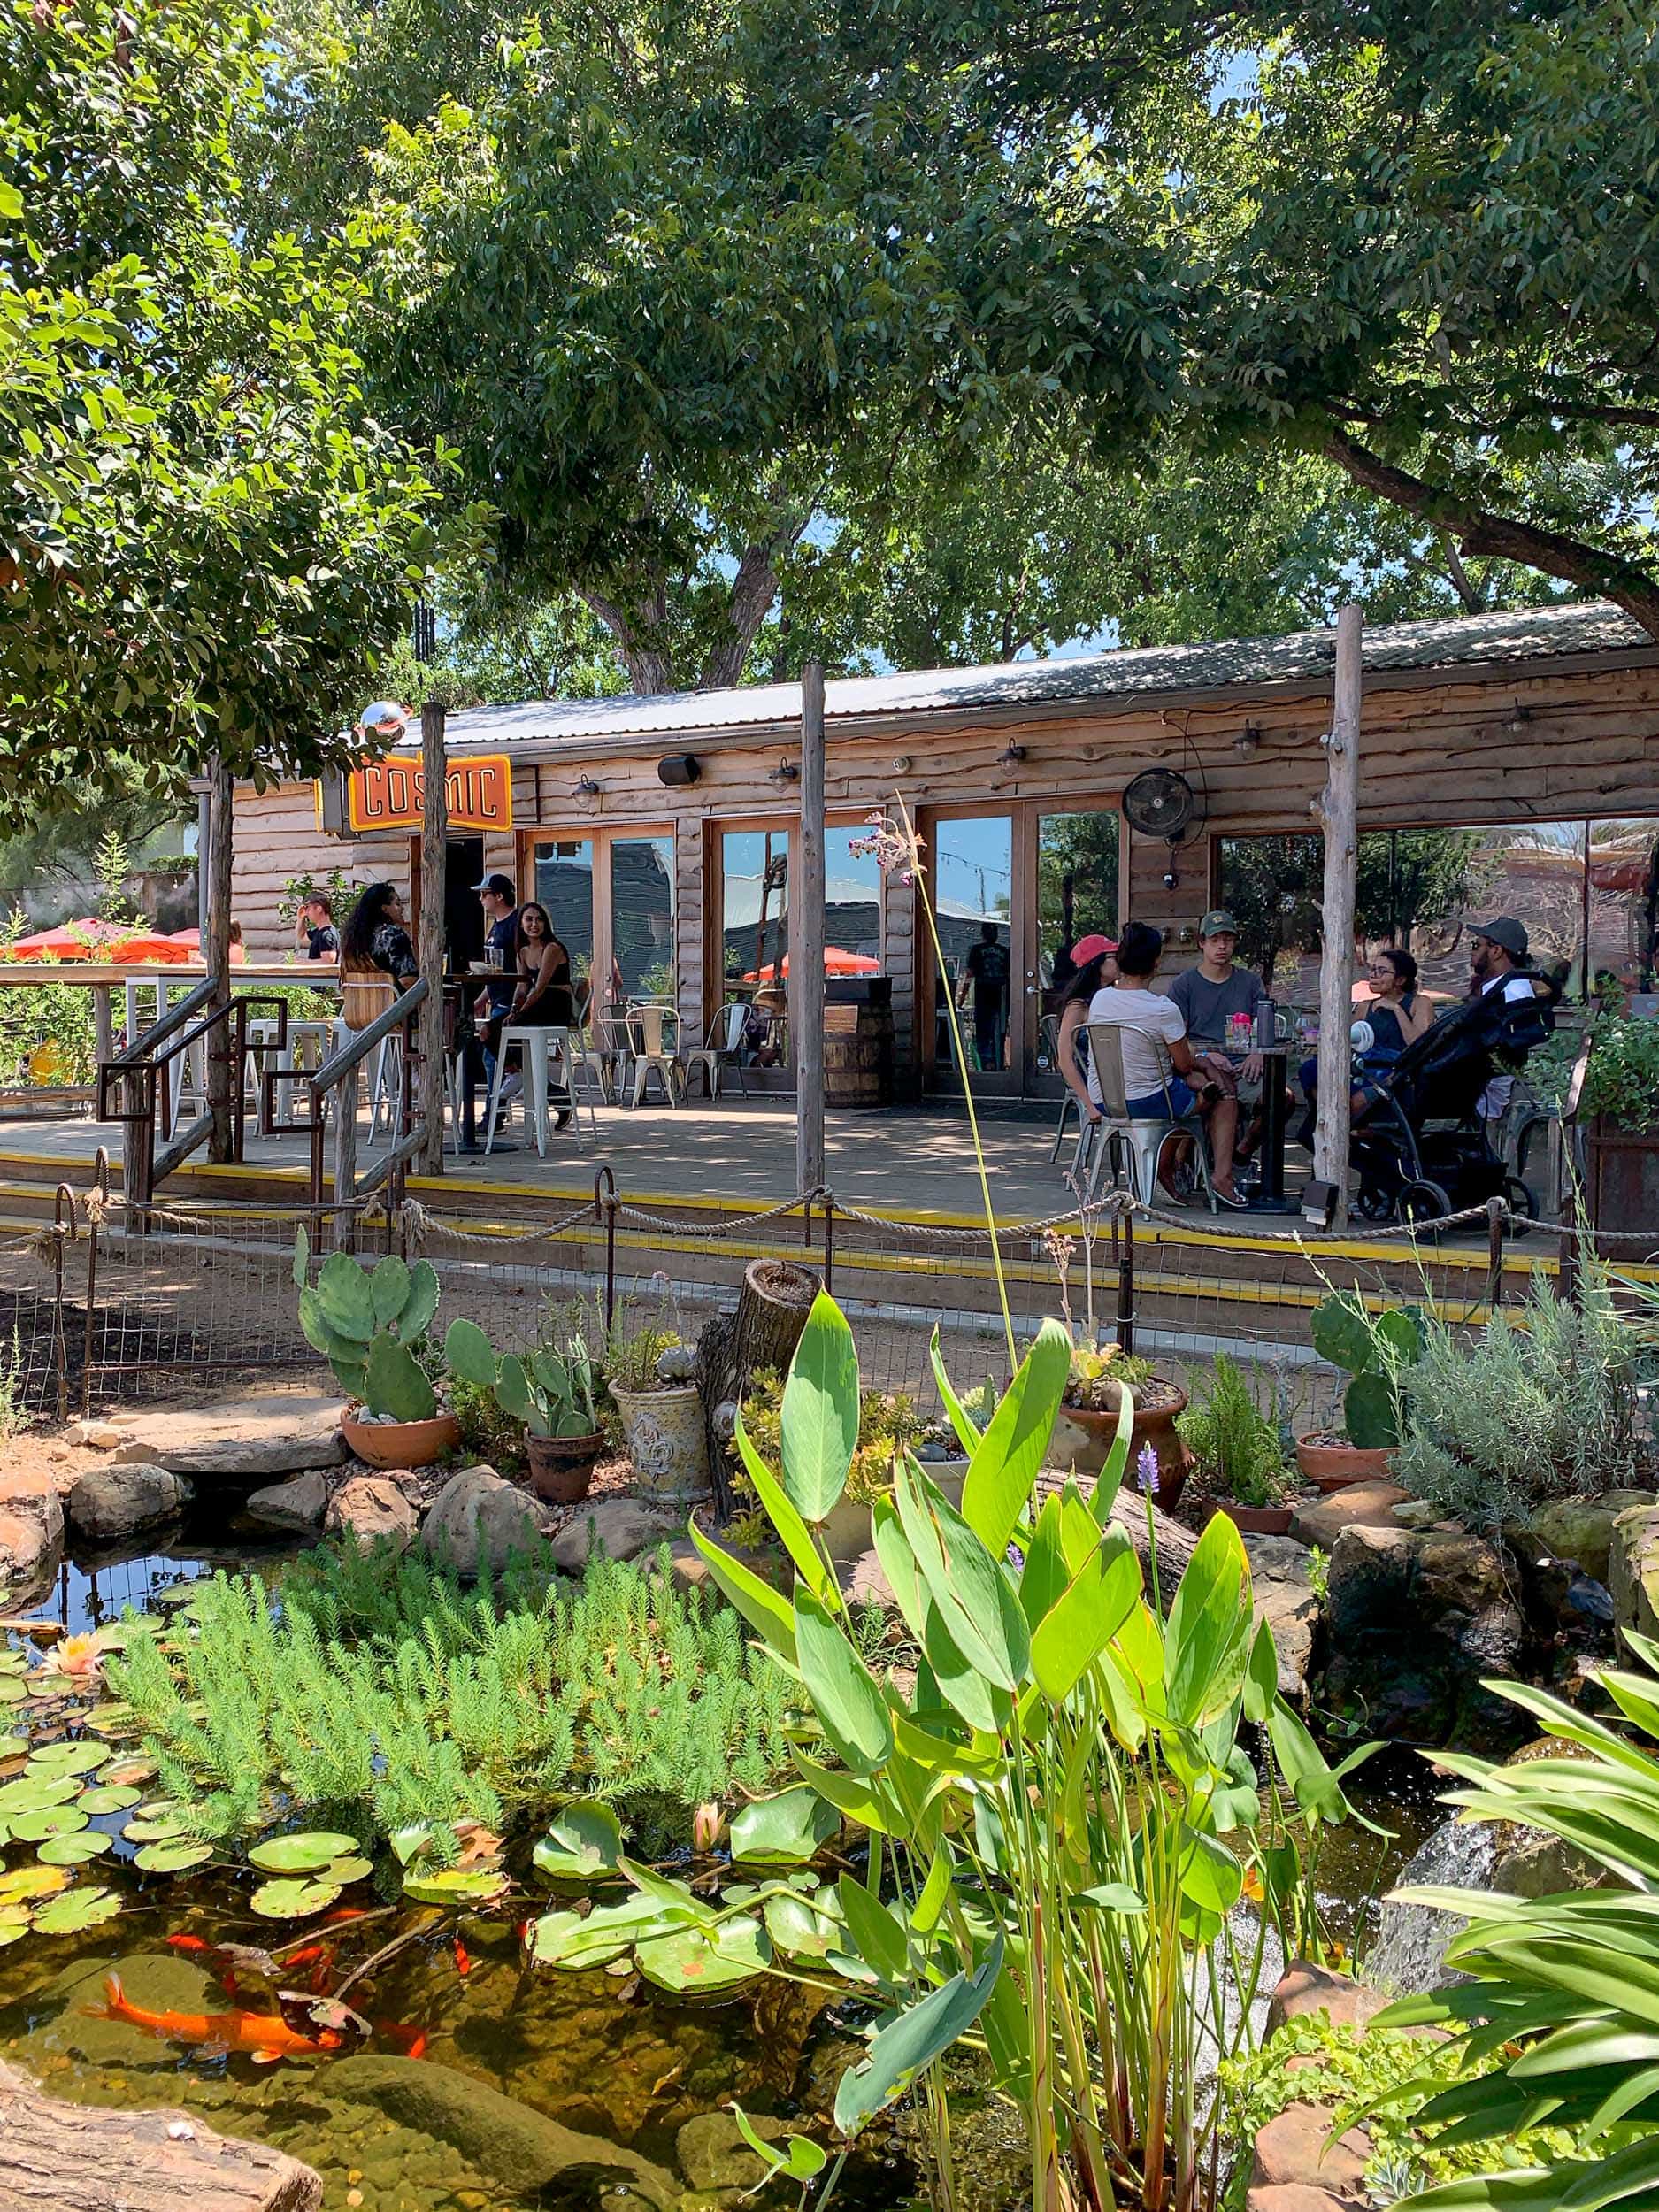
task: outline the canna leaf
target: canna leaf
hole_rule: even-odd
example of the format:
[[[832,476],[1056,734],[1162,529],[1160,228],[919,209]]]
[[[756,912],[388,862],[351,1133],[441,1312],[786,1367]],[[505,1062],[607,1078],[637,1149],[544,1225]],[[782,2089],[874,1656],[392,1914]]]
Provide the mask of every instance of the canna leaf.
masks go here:
[[[808,1588],[797,1586],[795,1603],[796,1662],[825,1734],[845,1765],[854,1772],[867,1774],[879,1769],[893,1753],[893,1736],[889,1712],[879,1687],[836,1622]]]
[[[820,1524],[842,1495],[857,1444],[859,1402],[857,1359],[849,1326],[832,1297],[819,1291],[792,1360],[781,1402],[782,1487],[805,1523]]]
[[[1001,1976],[1004,1944],[999,1933],[982,1964],[972,1973],[959,1973],[881,2029],[872,2040],[864,2064],[844,2073],[836,2091],[834,2123],[843,2136],[852,2137],[974,2024]]]
[[[1000,1557],[1012,1537],[1048,1451],[1070,1369],[1071,1339],[1057,1322],[1045,1320],[972,1457],[964,1482],[962,1517],[993,1556]]]

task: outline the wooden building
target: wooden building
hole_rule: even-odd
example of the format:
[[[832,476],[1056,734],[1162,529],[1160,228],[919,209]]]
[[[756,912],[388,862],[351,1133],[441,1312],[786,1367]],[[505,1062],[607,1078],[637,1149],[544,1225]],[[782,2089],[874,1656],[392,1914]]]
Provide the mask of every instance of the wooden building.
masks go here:
[[[827,695],[827,945],[890,978],[899,1094],[953,1087],[948,1033],[939,1016],[939,964],[910,888],[851,849],[869,815],[901,795],[918,823],[951,985],[973,997],[962,969],[975,941],[995,940],[1010,975],[1002,1016],[971,1048],[976,1091],[1017,1094],[1050,1089],[1040,1023],[1071,941],[1133,916],[1171,932],[1168,958],[1185,963],[1202,910],[1226,893],[1241,839],[1310,831],[1332,705],[1333,632],[832,681]],[[452,793],[459,764],[493,762],[499,788],[451,839],[447,907],[457,955],[467,955],[478,909],[470,887],[496,869],[547,904],[575,956],[621,991],[672,995],[687,1044],[788,949],[793,824],[798,818],[799,689],[758,685],[721,692],[485,707],[449,717]],[[1569,845],[1579,824],[1659,818],[1659,648],[1616,608],[1592,604],[1374,628],[1365,634],[1361,825],[1363,832],[1466,826]],[[280,952],[293,939],[276,914],[284,882],[300,873],[412,883],[415,838],[408,823],[331,836],[312,786],[237,793],[233,906],[255,955]],[[1136,776],[1172,770],[1192,794],[1191,815],[1174,841],[1130,827],[1121,804]]]

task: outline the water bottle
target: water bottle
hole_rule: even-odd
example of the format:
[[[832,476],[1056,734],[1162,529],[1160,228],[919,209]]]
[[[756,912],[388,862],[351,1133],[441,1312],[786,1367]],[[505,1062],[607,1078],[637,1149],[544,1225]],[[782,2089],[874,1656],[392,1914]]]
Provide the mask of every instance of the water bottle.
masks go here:
[[[1264,1050],[1271,1048],[1277,1041],[1276,1002],[1269,996],[1257,999],[1256,1009],[1254,1043],[1256,1050]]]

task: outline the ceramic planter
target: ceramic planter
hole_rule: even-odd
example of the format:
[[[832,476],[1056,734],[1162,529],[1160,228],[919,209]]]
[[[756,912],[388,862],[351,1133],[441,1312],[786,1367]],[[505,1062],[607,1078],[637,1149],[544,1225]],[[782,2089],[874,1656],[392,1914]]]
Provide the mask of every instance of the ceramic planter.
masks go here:
[[[462,1439],[458,1422],[452,1414],[441,1414],[424,1420],[403,1423],[365,1422],[346,1412],[342,1417],[341,1430],[349,1450],[361,1462],[379,1469],[414,1469],[431,1464],[445,1454],[457,1448]]]
[[[1304,1478],[1327,1494],[1362,1481],[1391,1477],[1394,1454],[1393,1448],[1360,1448],[1348,1444],[1316,1441],[1310,1438],[1298,1438],[1295,1442],[1296,1463]]]
[[[1190,1466],[1189,1455],[1174,1424],[1188,1404],[1187,1394],[1176,1385],[1164,1384],[1173,1394],[1167,1402],[1148,1409],[1137,1399],[1131,1438],[1127,1476],[1132,1479],[1141,1451],[1149,1444],[1156,1455],[1159,1474],[1153,1501],[1164,1511],[1171,1511],[1179,1502]],[[1074,1468],[1079,1475],[1096,1475],[1103,1467],[1117,1433],[1118,1409],[1090,1409],[1063,1402],[1056,1419],[1048,1457],[1051,1464],[1062,1470]]]
[[[1217,1502],[1216,1509],[1230,1518],[1241,1532],[1268,1535],[1288,1535],[1294,1509],[1287,1505],[1257,1507],[1225,1498]]]
[[[564,1504],[577,1502],[587,1496],[591,1486],[595,1465],[603,1449],[603,1435],[597,1431],[580,1437],[540,1437],[526,1433],[525,1443],[529,1488],[543,1502]]]
[[[634,1470],[634,1489],[642,1495],[681,1503],[703,1494],[709,1487],[707,1446],[702,1395],[693,1384],[637,1393],[611,1387]]]

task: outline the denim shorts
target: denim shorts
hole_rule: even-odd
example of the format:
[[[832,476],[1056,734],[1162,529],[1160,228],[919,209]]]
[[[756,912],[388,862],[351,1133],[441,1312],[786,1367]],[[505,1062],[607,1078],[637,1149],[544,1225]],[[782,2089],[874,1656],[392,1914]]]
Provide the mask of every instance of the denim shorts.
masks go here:
[[[1196,1102],[1194,1092],[1182,1078],[1174,1075],[1168,1085],[1170,1104],[1166,1105],[1164,1094],[1161,1092],[1126,1101],[1128,1118],[1136,1119],[1166,1118],[1171,1114],[1175,1119],[1185,1119],[1193,1110]]]

